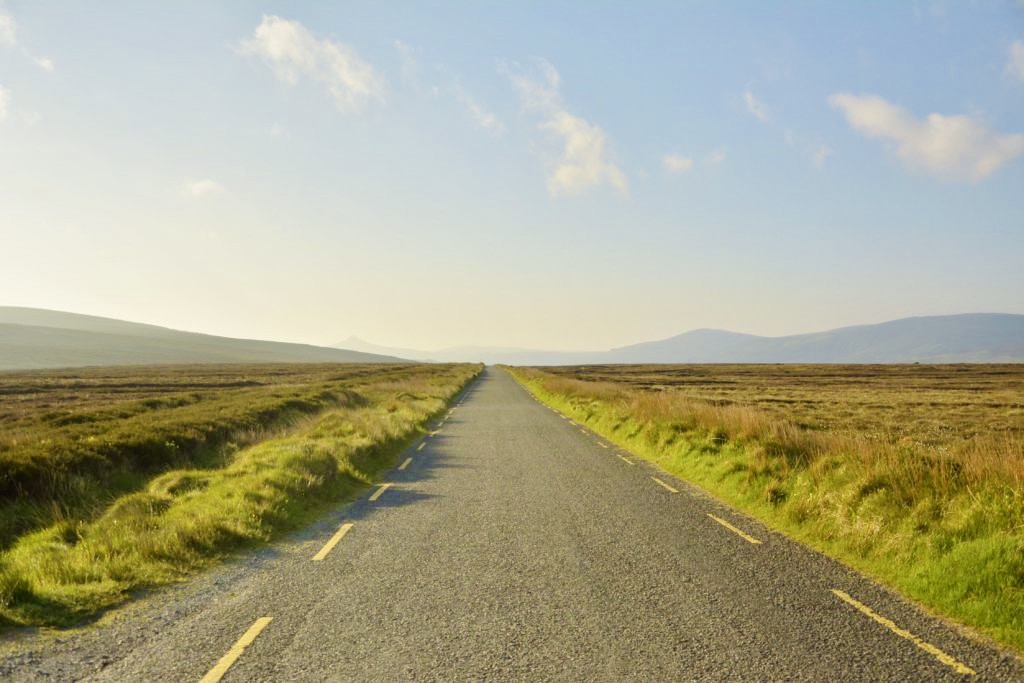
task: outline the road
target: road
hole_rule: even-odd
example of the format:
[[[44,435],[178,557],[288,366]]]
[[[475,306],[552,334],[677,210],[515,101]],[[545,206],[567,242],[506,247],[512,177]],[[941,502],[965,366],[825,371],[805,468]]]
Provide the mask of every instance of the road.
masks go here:
[[[438,430],[401,455],[386,488],[376,487],[300,535],[142,600],[92,627],[57,636],[25,636],[0,648],[0,678],[7,680],[415,680],[1023,680],[1021,661],[960,633],[837,563],[766,528],[695,489],[624,453],[534,400],[502,370],[488,368]]]

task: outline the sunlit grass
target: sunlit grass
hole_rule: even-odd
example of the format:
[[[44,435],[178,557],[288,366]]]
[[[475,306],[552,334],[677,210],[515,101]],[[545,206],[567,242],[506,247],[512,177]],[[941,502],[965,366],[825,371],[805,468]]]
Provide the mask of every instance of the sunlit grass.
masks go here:
[[[223,466],[173,469],[149,478],[141,488],[118,497],[90,517],[59,520],[39,530],[19,536],[0,557],[0,620],[18,624],[68,624],[125,600],[134,590],[173,582],[241,547],[265,540],[309,521],[320,510],[354,495],[372,481],[381,469],[390,465],[395,452],[479,370],[478,366],[422,366],[407,368],[398,376],[384,368],[351,384],[347,401],[333,401],[322,411],[295,424],[291,429],[230,453]]]

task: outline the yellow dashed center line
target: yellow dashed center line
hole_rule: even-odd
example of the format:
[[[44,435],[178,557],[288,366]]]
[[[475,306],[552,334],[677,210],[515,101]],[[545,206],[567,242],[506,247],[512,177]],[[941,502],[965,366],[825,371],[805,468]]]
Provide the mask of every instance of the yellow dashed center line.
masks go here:
[[[372,502],[378,500],[383,494],[386,490],[392,486],[392,483],[384,483],[370,496],[369,501]]]
[[[636,464],[632,461],[626,458],[620,454],[616,453],[615,455],[621,460],[630,465]]]
[[[412,457],[407,457],[405,461],[397,468],[400,470],[405,470],[409,465],[412,461]]]
[[[218,683],[225,674],[246,649],[272,620],[272,617],[261,617],[252,625],[232,647],[200,681],[200,683]]]
[[[975,675],[976,671],[960,661],[910,632],[901,628],[889,619],[876,613],[870,608],[843,591],[836,589],[831,589],[832,593],[876,622],[884,626],[897,635],[910,641],[918,647],[933,656],[942,663],[948,666],[961,675]]]
[[[747,534],[725,520],[712,514],[708,513],[708,517],[724,527],[730,530],[752,544],[761,544],[761,541]]]
[[[423,450],[426,445],[426,444],[425,440],[423,443],[422,441],[416,449],[416,451],[420,451]]]
[[[658,484],[670,492],[674,494],[679,493],[679,491],[663,481],[656,477],[650,477]]]
[[[312,561],[321,561],[325,559],[330,552],[337,544],[348,532],[353,527],[353,523],[345,523],[340,526],[338,530],[327,542],[316,555],[313,556]]]

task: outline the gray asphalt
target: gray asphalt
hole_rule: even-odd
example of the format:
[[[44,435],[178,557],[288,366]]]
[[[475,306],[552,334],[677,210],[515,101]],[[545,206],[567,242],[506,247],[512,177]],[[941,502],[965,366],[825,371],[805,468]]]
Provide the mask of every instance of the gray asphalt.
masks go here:
[[[1021,661],[951,627],[838,564],[766,528],[695,489],[625,454],[536,402],[502,370],[487,369],[436,435],[399,457],[413,462],[389,476],[393,486],[371,503],[367,494],[296,537],[145,599],[82,631],[57,635],[23,635],[0,646],[0,678],[7,680],[200,680],[260,616],[273,619],[227,672],[223,680],[844,680],[1024,680]],[[962,675],[930,653],[841,600],[832,590],[839,589],[906,631],[977,671],[977,676]],[[355,525],[322,562],[310,560],[343,522]],[[762,542],[754,545],[708,516],[709,512]],[[680,491],[674,494],[654,481],[653,475]]]

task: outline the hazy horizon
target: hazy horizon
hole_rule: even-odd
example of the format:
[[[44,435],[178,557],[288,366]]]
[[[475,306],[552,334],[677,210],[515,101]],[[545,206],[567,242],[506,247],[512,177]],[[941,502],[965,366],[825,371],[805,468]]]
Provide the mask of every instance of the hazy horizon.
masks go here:
[[[492,346],[558,350],[604,350],[706,327],[775,337],[917,316],[980,312],[1024,313],[1024,162],[1024,5],[1010,0],[977,5],[925,2],[865,6],[803,3],[512,5],[233,2],[162,5],[8,2],[0,2],[0,234],[5,250],[0,304],[70,311],[217,335],[329,345],[354,335],[376,345],[431,350],[454,346]]]

